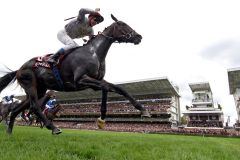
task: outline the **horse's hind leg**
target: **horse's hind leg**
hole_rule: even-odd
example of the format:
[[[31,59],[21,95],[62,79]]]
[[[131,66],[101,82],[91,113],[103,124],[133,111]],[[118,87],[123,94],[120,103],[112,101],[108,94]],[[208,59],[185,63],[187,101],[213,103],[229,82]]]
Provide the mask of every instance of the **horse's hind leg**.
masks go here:
[[[46,128],[52,130],[52,134],[60,134],[61,132],[61,130],[54,126],[53,123],[50,122],[42,112],[40,107],[38,103],[38,98],[37,87],[36,89],[37,83],[36,78],[34,74],[31,70],[22,70],[17,76],[18,81],[21,86],[22,87],[23,87],[25,91],[29,98],[30,102],[30,109],[32,109],[36,116],[40,118],[43,123],[45,124]]]

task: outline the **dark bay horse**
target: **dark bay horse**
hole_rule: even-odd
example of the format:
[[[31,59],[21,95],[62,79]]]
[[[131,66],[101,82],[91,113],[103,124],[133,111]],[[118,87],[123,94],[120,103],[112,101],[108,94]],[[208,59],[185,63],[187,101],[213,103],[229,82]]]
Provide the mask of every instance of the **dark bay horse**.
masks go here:
[[[15,117],[30,105],[33,111],[44,123],[47,129],[52,130],[52,134],[57,134],[61,133],[61,130],[53,125],[41,111],[39,104],[37,102],[39,98],[43,97],[47,89],[67,92],[70,91],[78,91],[90,88],[94,90],[99,90],[102,92],[101,115],[101,119],[104,120],[106,116],[107,98],[108,92],[114,92],[123,96],[131,102],[134,107],[140,111],[142,117],[150,117],[149,113],[145,108],[123,89],[118,86],[104,80],[105,70],[105,59],[109,49],[114,42],[122,43],[123,42],[137,44],[141,43],[142,36],[135,31],[128,25],[122,21],[118,21],[112,14],[111,16],[114,21],[111,25],[104,29],[104,31],[88,41],[86,45],[77,48],[72,51],[64,58],[59,67],[59,70],[63,84],[63,87],[59,86],[55,77],[51,69],[42,68],[40,69],[35,69],[32,67],[35,62],[36,57],[28,61],[18,70],[10,72],[1,78],[0,79],[0,92],[13,80],[16,79],[20,85],[25,91],[27,95],[27,99],[17,107],[11,113],[9,125],[6,133],[12,133]]]

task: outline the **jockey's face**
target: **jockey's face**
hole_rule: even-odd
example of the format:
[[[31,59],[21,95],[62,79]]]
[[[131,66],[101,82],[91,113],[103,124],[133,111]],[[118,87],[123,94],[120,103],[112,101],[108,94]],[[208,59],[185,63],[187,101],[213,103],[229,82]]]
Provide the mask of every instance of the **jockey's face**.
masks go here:
[[[91,27],[95,26],[97,23],[95,20],[95,18],[91,18],[89,22]]]

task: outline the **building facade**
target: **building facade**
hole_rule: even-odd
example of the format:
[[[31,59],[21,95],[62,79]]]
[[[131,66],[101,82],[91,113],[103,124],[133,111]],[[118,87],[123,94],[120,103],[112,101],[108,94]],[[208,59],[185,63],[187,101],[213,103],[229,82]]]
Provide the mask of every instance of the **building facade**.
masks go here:
[[[187,127],[213,127],[222,128],[223,126],[224,119],[223,117],[223,113],[221,109],[221,107],[218,103],[218,108],[214,107],[213,95],[210,86],[208,82],[203,82],[199,83],[193,83],[188,85],[191,89],[193,97],[191,106],[186,106],[186,111],[183,112],[187,119]]]

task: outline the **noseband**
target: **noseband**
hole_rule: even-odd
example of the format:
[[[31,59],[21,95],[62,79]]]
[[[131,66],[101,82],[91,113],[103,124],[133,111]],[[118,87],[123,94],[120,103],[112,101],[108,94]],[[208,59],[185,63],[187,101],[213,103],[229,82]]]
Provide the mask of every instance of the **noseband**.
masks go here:
[[[127,33],[120,36],[119,38],[124,38],[129,39],[133,37],[134,35],[134,31],[129,32],[131,33]]]

